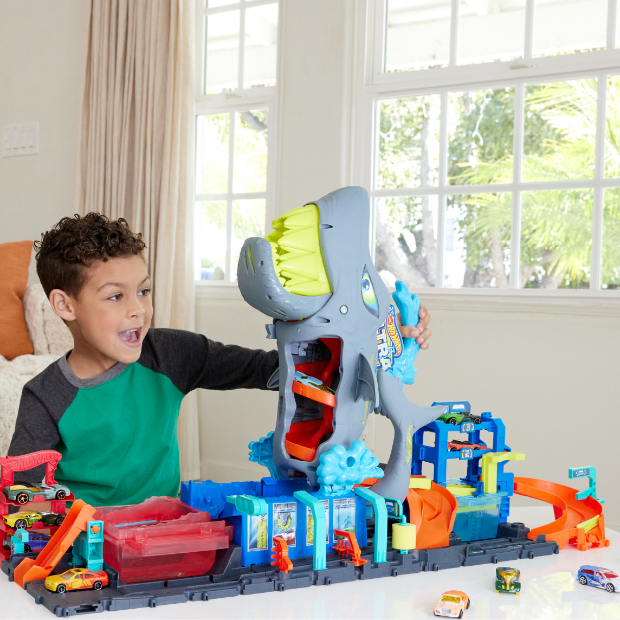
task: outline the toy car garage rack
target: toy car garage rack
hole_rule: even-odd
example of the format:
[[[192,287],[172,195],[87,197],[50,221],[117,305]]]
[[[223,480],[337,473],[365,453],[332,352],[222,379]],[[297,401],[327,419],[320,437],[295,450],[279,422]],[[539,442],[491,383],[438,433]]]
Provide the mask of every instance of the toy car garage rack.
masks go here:
[[[52,450],[44,450],[21,456],[0,458],[0,490],[13,485],[15,471],[26,471],[41,465],[45,465],[45,484],[50,485],[56,485],[57,483],[54,477],[57,466],[62,456],[59,452]],[[0,493],[0,517],[9,514],[8,506],[15,506],[21,509],[29,503],[51,501],[51,512],[66,513],[66,502],[75,500],[75,496],[71,492],[62,500],[46,500],[42,494],[37,494],[28,502],[21,504],[7,498],[4,493]]]

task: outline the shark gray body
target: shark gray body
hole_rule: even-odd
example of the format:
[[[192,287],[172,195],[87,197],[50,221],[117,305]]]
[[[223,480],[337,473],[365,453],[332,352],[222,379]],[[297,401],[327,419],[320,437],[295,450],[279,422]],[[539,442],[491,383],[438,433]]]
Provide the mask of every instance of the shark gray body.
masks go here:
[[[247,238],[241,250],[238,268],[239,288],[245,300],[252,306],[275,320],[268,327],[268,334],[278,340],[279,369],[269,382],[279,388],[278,412],[273,442],[273,462],[281,478],[290,478],[303,473],[315,485],[320,456],[336,444],[348,447],[360,437],[371,413],[380,409],[380,389],[402,392],[402,381],[392,376],[396,383],[386,380],[384,389],[376,382],[377,330],[386,317],[390,304],[390,296],[372,262],[369,250],[369,201],[367,192],[361,187],[349,187],[337,190],[310,204],[318,206],[319,216],[318,233],[321,253],[331,292],[315,296],[296,295],[285,289],[278,275],[269,241],[261,238]],[[293,424],[323,419],[325,407],[292,391],[297,366],[310,362],[315,355],[324,360],[328,353],[322,339],[337,339],[340,343],[340,362],[329,387],[335,392],[332,430],[323,436],[312,460],[303,460],[290,455],[286,447],[287,436]],[[430,412],[414,406],[402,409],[403,400],[385,393],[386,412],[402,440],[411,425],[416,428],[436,418],[443,410]],[[369,303],[362,293],[362,286],[370,287],[375,299]],[[385,496],[405,499],[392,494],[393,486],[384,482]],[[396,463],[390,458],[389,471],[396,472]],[[398,447],[396,459],[402,461],[402,450]],[[399,477],[406,476],[408,489],[409,471]]]

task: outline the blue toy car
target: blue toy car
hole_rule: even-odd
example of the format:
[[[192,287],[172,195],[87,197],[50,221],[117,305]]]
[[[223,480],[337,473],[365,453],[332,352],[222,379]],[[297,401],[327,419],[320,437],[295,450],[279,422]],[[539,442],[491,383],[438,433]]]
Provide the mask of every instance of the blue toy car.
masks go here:
[[[24,544],[24,552],[40,552],[46,546],[50,539],[50,536],[40,533],[29,532],[29,542]],[[4,541],[3,548],[9,550],[13,551],[11,541],[11,537],[9,534]]]
[[[588,585],[599,588],[606,589],[608,592],[612,593],[620,589],[620,579],[617,573],[605,568],[589,565],[582,565],[579,570],[577,576],[577,581],[583,585]]]

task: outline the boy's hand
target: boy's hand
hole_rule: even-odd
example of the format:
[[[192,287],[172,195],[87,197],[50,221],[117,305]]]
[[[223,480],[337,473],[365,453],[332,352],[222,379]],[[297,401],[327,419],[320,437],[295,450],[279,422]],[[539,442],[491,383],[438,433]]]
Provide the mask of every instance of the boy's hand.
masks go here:
[[[397,314],[397,322],[402,334],[403,338],[415,338],[421,349],[427,349],[429,345],[427,341],[430,337],[432,333],[428,327],[431,317],[424,305],[420,305],[419,316],[419,321],[417,327],[402,325],[400,313]]]

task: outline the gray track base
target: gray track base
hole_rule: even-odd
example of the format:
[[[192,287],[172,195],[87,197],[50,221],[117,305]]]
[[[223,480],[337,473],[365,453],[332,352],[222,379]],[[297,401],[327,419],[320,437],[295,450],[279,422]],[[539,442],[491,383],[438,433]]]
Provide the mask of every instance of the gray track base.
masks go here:
[[[41,580],[27,584],[27,592],[59,618],[80,614],[158,606],[193,601],[204,601],[235,596],[308,587],[312,585],[330,585],[344,582],[441,570],[455,567],[497,563],[559,553],[558,543],[541,540],[533,541],[515,538],[500,538],[453,545],[440,549],[417,550],[407,555],[388,550],[386,563],[375,564],[372,560],[373,547],[367,547],[362,550],[362,556],[369,561],[360,567],[344,561],[335,554],[327,554],[327,570],[317,571],[312,570],[311,557],[306,565],[297,560],[293,569],[287,576],[268,565],[245,567],[238,566],[238,553],[235,546],[218,556],[216,565],[223,572],[218,575],[131,584],[120,583],[116,571],[106,567],[110,577],[110,586],[100,591],[91,590],[58,594],[45,589]]]

